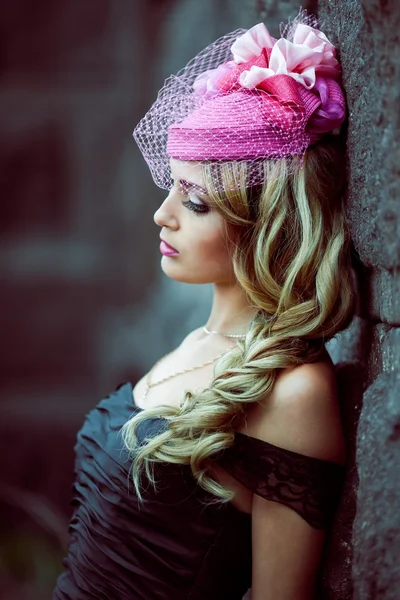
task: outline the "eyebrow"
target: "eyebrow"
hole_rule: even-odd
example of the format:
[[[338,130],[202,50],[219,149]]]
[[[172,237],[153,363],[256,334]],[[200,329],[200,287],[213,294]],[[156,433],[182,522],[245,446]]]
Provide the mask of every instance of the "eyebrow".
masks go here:
[[[178,182],[181,187],[185,189],[194,189],[204,195],[207,195],[207,190],[198,185],[183,179],[179,179]]]

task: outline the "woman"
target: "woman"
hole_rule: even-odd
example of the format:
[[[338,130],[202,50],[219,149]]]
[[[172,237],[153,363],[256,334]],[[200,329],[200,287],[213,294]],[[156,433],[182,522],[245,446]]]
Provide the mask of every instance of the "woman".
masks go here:
[[[333,46],[316,27],[317,22],[302,12],[276,41],[263,24],[224,37],[210,46],[165,84],[152,108],[134,132],[156,182],[170,192],[154,216],[161,236],[162,269],[168,277],[190,283],[214,283],[214,300],[207,324],[189,334],[178,348],[160,360],[140,382],[123,384],[90,413],[78,435],[74,511],[66,573],[60,575],[54,598],[239,600],[251,586],[253,600],[309,600],[314,597],[325,533],[337,504],[345,456],[334,370],[323,343],[348,324],[353,310],[348,240],[340,195],[343,178],[343,151],[332,132],[345,120],[344,97],[338,82],[340,71]]]

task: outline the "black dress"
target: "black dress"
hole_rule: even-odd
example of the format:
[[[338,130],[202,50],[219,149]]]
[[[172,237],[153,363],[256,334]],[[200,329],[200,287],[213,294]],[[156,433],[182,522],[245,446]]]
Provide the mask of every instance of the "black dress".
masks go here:
[[[138,503],[129,473],[130,459],[121,439],[120,430],[129,417],[140,409],[133,404],[132,383],[123,383],[87,415],[77,438],[74,492],[68,554],[63,563],[66,570],[59,576],[52,600],[240,600],[251,585],[251,516],[238,511],[232,504],[210,505],[205,502],[211,496],[197,485],[188,466],[159,465],[157,471],[158,486],[156,492],[150,485],[144,495],[144,504]],[[343,468],[336,464],[305,456],[238,433],[233,447],[223,452],[217,462],[245,486],[260,496],[290,506],[315,528],[326,527],[333,513],[340,490]],[[166,427],[166,421],[160,418],[143,421],[137,436],[143,439]]]

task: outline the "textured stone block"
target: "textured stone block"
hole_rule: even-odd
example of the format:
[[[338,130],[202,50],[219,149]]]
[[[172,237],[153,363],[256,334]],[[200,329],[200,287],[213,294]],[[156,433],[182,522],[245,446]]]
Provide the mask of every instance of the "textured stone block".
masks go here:
[[[393,325],[400,325],[400,269],[389,271],[382,269],[374,269],[371,274],[369,281],[370,298],[368,304],[368,309],[371,316],[374,320],[378,320]]]
[[[347,444],[347,468],[340,503],[327,539],[326,549],[322,566],[318,600],[352,600],[353,587],[352,578],[352,531],[356,510],[356,493],[358,482],[357,470],[355,464],[356,447],[355,442],[362,397],[363,383],[365,377],[364,368],[360,363],[341,363],[336,368],[344,431]]]
[[[400,45],[397,40],[400,26],[400,4],[395,0],[390,0],[384,3],[372,0],[336,2],[321,0],[319,4],[319,15],[324,21],[327,34],[339,49],[349,112],[348,134],[349,178],[348,209],[353,240],[364,264],[371,266],[380,266],[390,269],[400,265],[400,214],[398,210],[400,191],[400,144],[398,110],[400,98]]]
[[[356,458],[359,480],[357,499],[357,512],[353,532],[354,557],[353,562],[354,600],[398,600],[400,588],[400,510],[400,480],[399,476],[400,454],[400,404],[399,399],[400,371],[389,373],[382,373],[365,393],[358,429]]]
[[[383,372],[387,373],[400,371],[400,328],[393,328],[386,324],[380,323],[372,327],[372,334],[370,346],[371,350],[368,359],[368,379],[369,383],[373,382],[379,374]]]
[[[326,348],[335,364],[357,362],[361,364],[365,362],[366,341],[369,334],[369,325],[368,321],[357,316],[355,316],[348,328],[338,333],[326,344]]]
[[[387,331],[382,343],[382,364],[384,372],[391,372],[400,371],[400,328],[391,328],[387,330]]]

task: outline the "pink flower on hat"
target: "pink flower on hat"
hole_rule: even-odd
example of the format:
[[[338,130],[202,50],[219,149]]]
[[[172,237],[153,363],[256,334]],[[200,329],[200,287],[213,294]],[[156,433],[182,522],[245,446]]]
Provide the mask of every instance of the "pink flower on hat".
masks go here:
[[[239,64],[254,60],[261,51],[258,44],[267,42],[269,46],[264,46],[272,49],[270,54],[268,67],[261,67],[254,65],[240,74],[239,81],[242,87],[249,89],[257,88],[266,78],[279,74],[287,74],[308,89],[313,88],[316,81],[317,73],[333,79],[338,79],[340,72],[340,66],[335,57],[337,51],[322,32],[305,24],[299,23],[295,29],[293,36],[293,41],[283,38],[270,45],[272,39],[265,25],[261,23],[250,29],[231,46],[235,62]]]
[[[232,71],[235,65],[235,61],[229,61],[222,64],[215,69],[208,70],[202,73],[198,76],[193,84],[194,89],[196,94],[203,95],[207,98],[214,96],[220,92],[220,88],[217,84],[222,78]]]
[[[268,96],[263,96],[263,101],[269,103],[276,102],[283,105],[290,105],[303,112],[307,122],[307,132],[314,135],[313,139],[340,126],[344,119],[346,111],[344,96],[338,81],[341,70],[336,57],[336,50],[324,33],[304,22],[295,21],[286,36],[277,40],[271,36],[266,26],[262,23],[257,24],[235,40],[231,47],[233,59],[222,64],[215,69],[209,70],[199,75],[193,85],[195,93],[203,97],[206,101],[220,95],[243,91],[265,92]]]
[[[244,34],[235,40],[231,47],[231,49],[235,63],[245,63],[260,55],[264,48],[272,48],[277,40],[271,36],[267,28],[264,23],[259,23],[250,29]]]
[[[298,23],[294,29],[292,40],[282,37],[278,40],[272,37],[264,23],[259,23],[237,38],[231,47],[233,59],[222,64],[217,68],[206,71],[198,76],[193,85],[195,92],[208,98],[241,87],[249,90],[256,89],[263,89],[263,83],[266,79],[275,75],[288,75],[309,90],[315,86],[317,75],[336,80],[340,77],[340,66],[336,58],[336,51],[323,32],[304,23]]]

